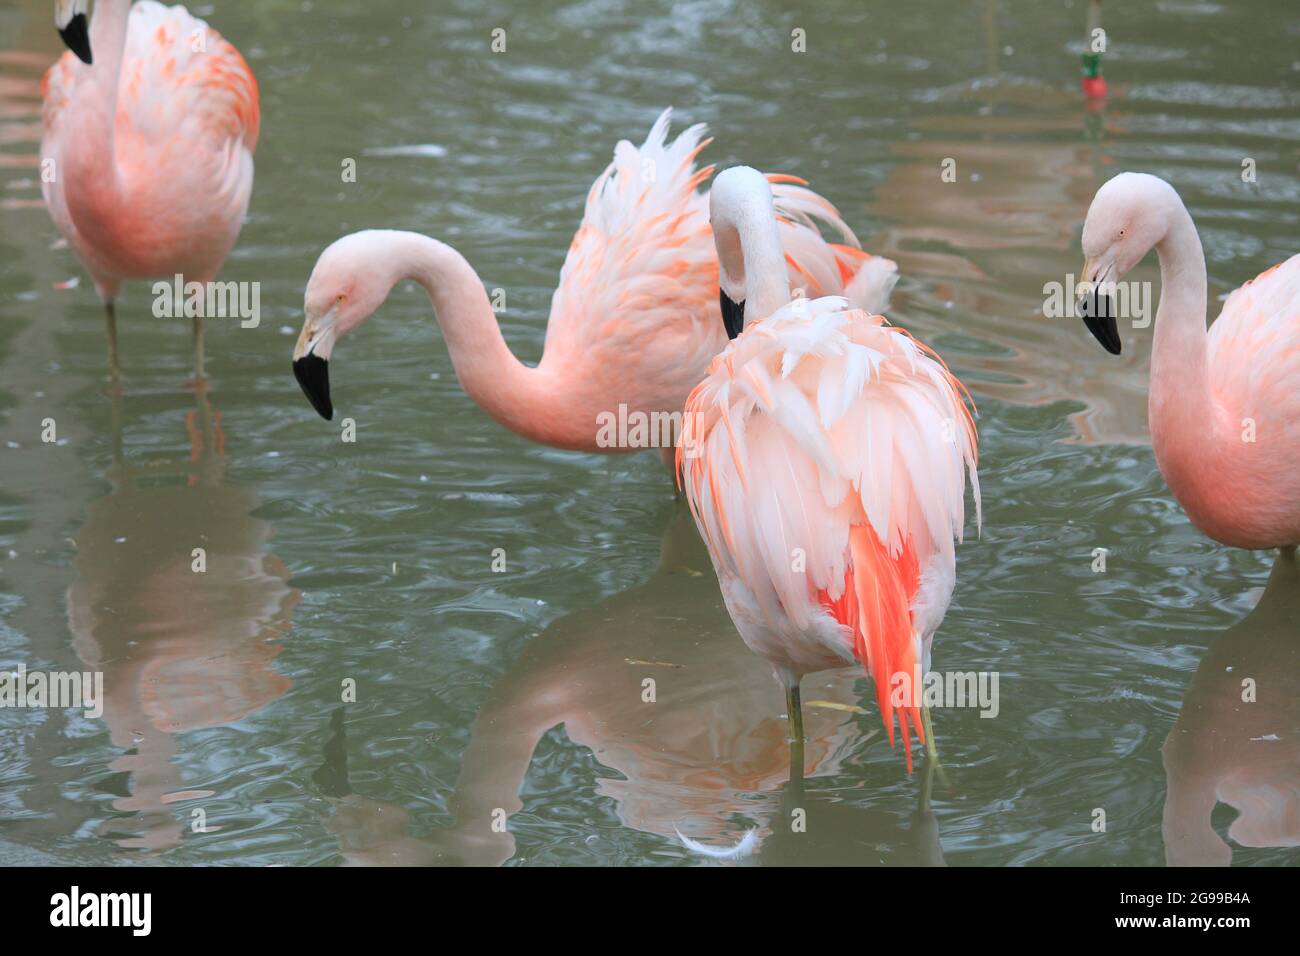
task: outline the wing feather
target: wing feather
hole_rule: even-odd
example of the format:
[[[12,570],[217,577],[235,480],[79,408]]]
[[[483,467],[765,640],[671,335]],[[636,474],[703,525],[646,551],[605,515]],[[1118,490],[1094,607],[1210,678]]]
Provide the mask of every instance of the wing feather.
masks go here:
[[[1273,440],[1284,434],[1292,446],[1300,442],[1300,312],[1300,254],[1270,268],[1229,295],[1217,320],[1209,328],[1210,390],[1235,422],[1246,416],[1256,421],[1259,433],[1273,436]],[[1260,363],[1269,365],[1269,375],[1258,374]]]
[[[640,146],[624,140],[615,147],[613,159],[589,190],[583,217],[567,254],[552,301],[546,336],[545,353],[592,356],[594,364],[616,370],[624,392],[638,383],[654,383],[657,394],[644,394],[628,404],[677,409],[727,340],[718,300],[718,271],[705,194],[699,190],[713,173],[713,166],[697,167],[698,154],[709,144],[704,125],[693,125],[669,140],[671,110],[663,111]],[[774,199],[792,281],[813,298],[853,290],[852,303],[866,308],[882,308],[897,273],[893,262],[861,252],[858,241],[833,206],[792,176],[772,176]],[[821,234],[823,226],[844,242],[830,243]]]

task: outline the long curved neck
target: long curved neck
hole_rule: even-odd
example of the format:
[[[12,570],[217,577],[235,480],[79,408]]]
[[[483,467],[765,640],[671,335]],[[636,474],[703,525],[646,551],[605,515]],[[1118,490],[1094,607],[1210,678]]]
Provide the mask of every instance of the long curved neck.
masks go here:
[[[478,275],[460,253],[444,243],[416,233],[394,231],[380,233],[385,259],[391,266],[390,287],[408,278],[420,284],[426,291],[433,306],[460,383],[471,399],[502,425],[531,440],[566,448],[589,447],[595,430],[594,421],[586,428],[584,442],[582,429],[560,419],[559,395],[545,370],[525,366],[513,355],[504,339],[484,287]]]
[[[1202,246],[1191,218],[1180,201],[1170,213],[1170,225],[1163,239],[1156,245],[1161,269],[1161,295],[1156,315],[1149,396],[1149,420],[1157,456],[1172,486],[1176,484],[1179,470],[1196,462],[1205,463],[1206,441],[1216,435],[1217,411],[1209,385],[1208,337],[1206,320],[1207,276]]]
[[[67,187],[77,198],[68,205],[78,213],[78,228],[94,232],[99,219],[110,219],[119,191],[119,173],[115,149],[115,125],[118,95],[132,0],[97,0],[92,13],[90,36],[93,63],[82,67],[90,82],[77,88],[72,119],[75,146],[64,157]]]
[[[748,168],[726,170],[715,182],[711,196],[711,219],[725,291],[734,300],[743,288],[746,322],[764,319],[790,302],[790,287],[783,246],[780,238],[770,186],[762,175]]]

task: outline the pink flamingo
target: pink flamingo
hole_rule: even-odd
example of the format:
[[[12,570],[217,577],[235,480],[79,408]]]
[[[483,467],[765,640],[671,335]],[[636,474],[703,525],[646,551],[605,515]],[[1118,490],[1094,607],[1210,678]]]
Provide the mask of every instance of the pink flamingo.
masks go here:
[[[494,419],[527,439],[565,449],[605,452],[637,450],[609,443],[597,423],[626,405],[627,417],[679,416],[684,400],[726,340],[717,293],[717,268],[704,197],[696,188],[712,174],[712,167],[696,170],[695,157],[707,145],[702,124],[691,127],[667,144],[670,110],[663,111],[640,148],[624,140],[588,194],[584,217],[569,249],[552,302],[543,355],[536,368],[523,365],[506,346],[481,279],[458,252],[442,242],[411,232],[368,230],[344,236],[323,250],[305,291],[305,322],[293,354],[294,375],[321,416],[332,418],[327,362],[337,341],[364,323],[382,304],[395,284],[408,278],[422,284],[431,299],[462,388]],[[897,276],[894,262],[864,253],[831,204],[790,177],[776,177],[780,231],[791,279],[813,293],[841,293],[863,304],[883,305]],[[822,239],[813,219],[834,227],[848,244],[830,244]],[[670,461],[672,439],[655,443]]]
[[[786,693],[792,733],[792,778],[803,772],[803,731],[799,687],[803,674],[862,663],[874,679],[880,710],[892,744],[897,713],[911,770],[909,721],[933,759],[935,752],[928,709],[916,707],[921,671],[928,671],[932,638],[947,608],[955,582],[954,540],[962,539],[967,471],[979,513],[976,435],[961,385],[932,351],[878,315],[850,307],[842,297],[792,300],[766,180],[751,168],[739,167],[718,175],[710,199],[725,310],[741,316],[747,327],[716,359],[688,400],[678,463],[688,501],[710,551],[728,611],[746,645],[770,662]]]
[[[182,7],[127,0],[98,0],[88,27],[85,0],[57,0],[56,25],[69,50],[45,74],[43,158],[52,162],[53,175],[42,179],[45,199],[54,223],[88,269],[105,308],[111,375],[117,376],[115,300],[123,279],[184,277],[184,281],[206,283],[215,278],[241,230],[253,183],[253,154],[260,126],[257,82],[239,52],[203,21],[193,17]],[[201,320],[194,318],[196,375],[202,377]]]
[[[1155,247],[1161,268],[1161,296],[1156,314],[1148,402],[1149,427],[1158,467],[1194,525],[1211,537],[1230,546],[1250,549],[1295,548],[1300,536],[1300,254],[1272,267],[1232,293],[1207,332],[1207,273],[1199,234],[1175,189],[1159,177],[1124,172],[1100,187],[1089,209],[1082,237],[1085,262],[1081,276],[1080,314],[1106,351],[1119,355],[1121,345],[1114,308],[1100,308],[1102,294]]]

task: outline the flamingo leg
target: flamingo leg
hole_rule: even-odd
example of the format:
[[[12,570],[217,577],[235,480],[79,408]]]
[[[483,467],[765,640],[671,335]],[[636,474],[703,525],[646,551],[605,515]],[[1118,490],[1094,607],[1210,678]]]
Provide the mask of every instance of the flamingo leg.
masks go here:
[[[202,318],[196,315],[192,320],[192,332],[195,379],[196,383],[202,383],[205,377],[204,367],[205,363]]]
[[[124,469],[122,394],[117,382],[115,373],[109,392],[110,402],[110,425],[113,471],[117,473]]]
[[[926,740],[925,743],[926,754],[928,759],[936,763],[938,762],[938,757],[937,746],[935,742],[933,729],[932,718],[928,706],[923,704],[922,707],[922,724]]]
[[[119,380],[119,368],[115,306],[112,300],[105,302],[107,348],[111,389],[117,392]]]
[[[932,719],[929,706],[922,704],[922,723],[926,739],[925,746],[927,761],[927,767],[932,764],[937,771],[940,780],[946,788],[951,786],[940,762],[934,735]],[[927,782],[929,777],[927,772]]]
[[[927,759],[921,783],[919,813],[926,814],[931,812],[930,802],[933,789],[933,778],[935,767],[935,760]]]
[[[676,462],[676,446],[660,447],[660,455],[662,463],[669,473],[673,488],[674,500],[683,500],[683,488]]]
[[[791,729],[791,782],[802,783],[804,770],[804,733],[800,689],[797,681],[793,686],[786,689],[788,717]]]

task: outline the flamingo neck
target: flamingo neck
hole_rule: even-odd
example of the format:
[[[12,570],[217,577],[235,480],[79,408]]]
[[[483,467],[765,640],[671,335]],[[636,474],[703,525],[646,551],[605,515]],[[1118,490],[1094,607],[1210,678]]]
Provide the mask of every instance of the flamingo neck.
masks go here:
[[[711,195],[711,217],[724,291],[733,299],[743,292],[746,323],[767,318],[790,302],[791,295],[783,245],[779,233],[770,185],[760,173],[745,166],[724,171],[715,182]]]
[[[767,318],[789,303],[791,299],[788,274],[784,259],[784,253],[773,211],[766,214],[747,218],[739,239],[743,250],[746,281],[746,312],[755,319]]]
[[[132,0],[97,0],[92,13],[90,36],[93,63],[82,67],[90,81],[77,88],[72,126],[76,145],[64,159],[68,192],[77,196],[68,206],[78,213],[77,224],[82,231],[94,233],[110,226],[120,189],[119,172],[115,148],[115,131],[118,95]]]
[[[1204,467],[1211,440],[1217,438],[1219,421],[1209,382],[1208,332],[1206,324],[1207,276],[1203,250],[1195,227],[1185,207],[1180,201],[1169,214],[1170,223],[1166,234],[1156,245],[1161,271],[1161,295],[1156,315],[1148,408],[1151,432],[1158,463],[1177,495],[1181,485]]]
[[[452,247],[420,234],[396,231],[379,231],[384,248],[381,253],[391,270],[386,278],[388,290],[403,280],[413,280],[424,288],[432,303],[459,381],[469,397],[499,423],[526,438],[546,444],[570,448],[590,446],[594,439],[594,420],[586,429],[584,441],[578,423],[561,421],[556,406],[562,391],[550,383],[550,375],[541,369],[525,366],[513,355],[503,337],[482,281],[469,263]]]
[[[94,59],[91,76],[109,98],[110,104],[115,106],[129,25],[130,12],[133,0],[97,0],[90,30],[92,51]]]

